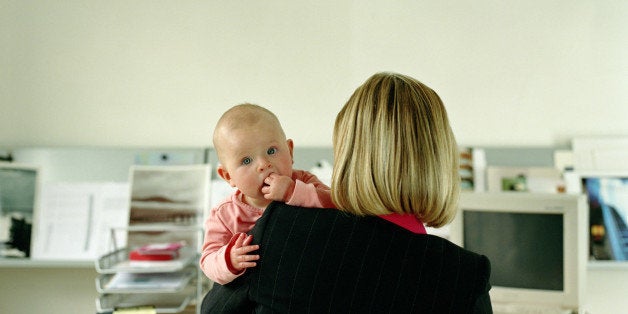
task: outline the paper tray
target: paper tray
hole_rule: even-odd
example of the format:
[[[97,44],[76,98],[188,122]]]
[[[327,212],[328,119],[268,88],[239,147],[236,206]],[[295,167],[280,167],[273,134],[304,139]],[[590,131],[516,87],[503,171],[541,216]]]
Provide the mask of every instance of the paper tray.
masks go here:
[[[101,295],[96,301],[96,307],[98,312],[113,312],[116,308],[142,306],[155,306],[157,313],[178,313],[183,311],[194,297],[189,291],[188,293],[166,294],[109,294]]]
[[[143,273],[148,273],[171,272],[179,271],[198,260],[199,255],[189,247],[181,248],[179,258],[169,261],[131,261],[128,259],[129,253],[129,248],[124,248],[120,249],[103,256],[95,262],[95,266],[98,273],[105,274],[111,274],[120,272]]]
[[[182,291],[196,274],[192,268],[185,271],[166,273],[129,273],[103,274],[96,278],[96,288],[99,293],[174,293]]]

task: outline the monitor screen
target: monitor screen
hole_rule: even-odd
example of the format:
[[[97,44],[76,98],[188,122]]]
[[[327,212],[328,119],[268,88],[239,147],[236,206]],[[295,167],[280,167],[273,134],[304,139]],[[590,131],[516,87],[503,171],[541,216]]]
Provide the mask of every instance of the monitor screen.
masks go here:
[[[464,247],[472,251],[488,256],[492,263],[491,278],[492,285],[516,288],[539,289],[562,291],[564,287],[563,248],[563,220],[561,214],[534,214],[497,212],[465,211],[464,216]]]
[[[462,193],[460,203],[460,211],[451,226],[451,240],[470,250],[487,256],[491,262],[491,299],[494,304],[505,303],[538,305],[542,304],[568,309],[579,309],[584,295],[587,255],[587,205],[585,196],[559,194],[503,192],[501,193]]]
[[[2,162],[0,165],[0,258],[7,257],[15,258],[18,257],[29,257],[31,249],[31,241],[32,229],[37,203],[39,167],[20,164]]]

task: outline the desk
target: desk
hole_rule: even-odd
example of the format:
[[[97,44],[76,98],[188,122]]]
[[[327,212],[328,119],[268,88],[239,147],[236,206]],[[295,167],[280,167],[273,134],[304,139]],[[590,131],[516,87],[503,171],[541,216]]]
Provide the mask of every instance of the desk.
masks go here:
[[[44,313],[55,314],[78,313],[95,313],[95,301],[98,295],[95,288],[94,281],[98,275],[93,266],[76,268],[29,265],[25,267],[0,267],[0,313]],[[628,306],[628,300],[625,295],[628,290],[628,268],[589,267],[586,294],[586,310],[591,314],[623,314]]]
[[[97,274],[92,263],[89,267],[54,267],[30,265],[21,267],[6,267],[0,268],[0,313],[48,313],[52,314],[73,313],[95,313],[95,301],[98,295],[94,283]]]

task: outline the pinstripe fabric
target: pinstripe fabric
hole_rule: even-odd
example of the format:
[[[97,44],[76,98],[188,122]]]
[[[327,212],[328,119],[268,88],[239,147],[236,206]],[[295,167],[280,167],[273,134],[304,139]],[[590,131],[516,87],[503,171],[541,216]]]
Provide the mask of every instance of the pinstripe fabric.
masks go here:
[[[490,264],[487,258],[465,250],[436,236],[415,234],[377,217],[356,217],[336,210],[301,208],[274,202],[269,206],[252,231],[254,242],[260,244],[260,260],[257,267],[249,270],[243,276],[224,286],[216,284],[203,301],[202,313],[488,313],[492,312],[488,293],[489,287]]]

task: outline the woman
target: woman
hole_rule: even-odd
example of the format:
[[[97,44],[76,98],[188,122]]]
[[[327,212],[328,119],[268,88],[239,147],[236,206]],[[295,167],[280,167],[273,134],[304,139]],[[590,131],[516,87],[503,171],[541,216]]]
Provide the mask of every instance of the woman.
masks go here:
[[[490,263],[486,257],[463,249],[442,238],[426,234],[423,225],[439,227],[451,221],[456,214],[459,191],[458,158],[457,145],[444,107],[438,95],[431,89],[413,78],[395,73],[377,73],[359,86],[337,116],[333,133],[334,161],[332,180],[332,199],[339,210],[294,207],[275,202],[270,204],[251,232],[255,243],[260,245],[258,266],[241,278],[225,286],[215,285],[203,301],[203,313],[322,313],[492,313],[489,292]]]

